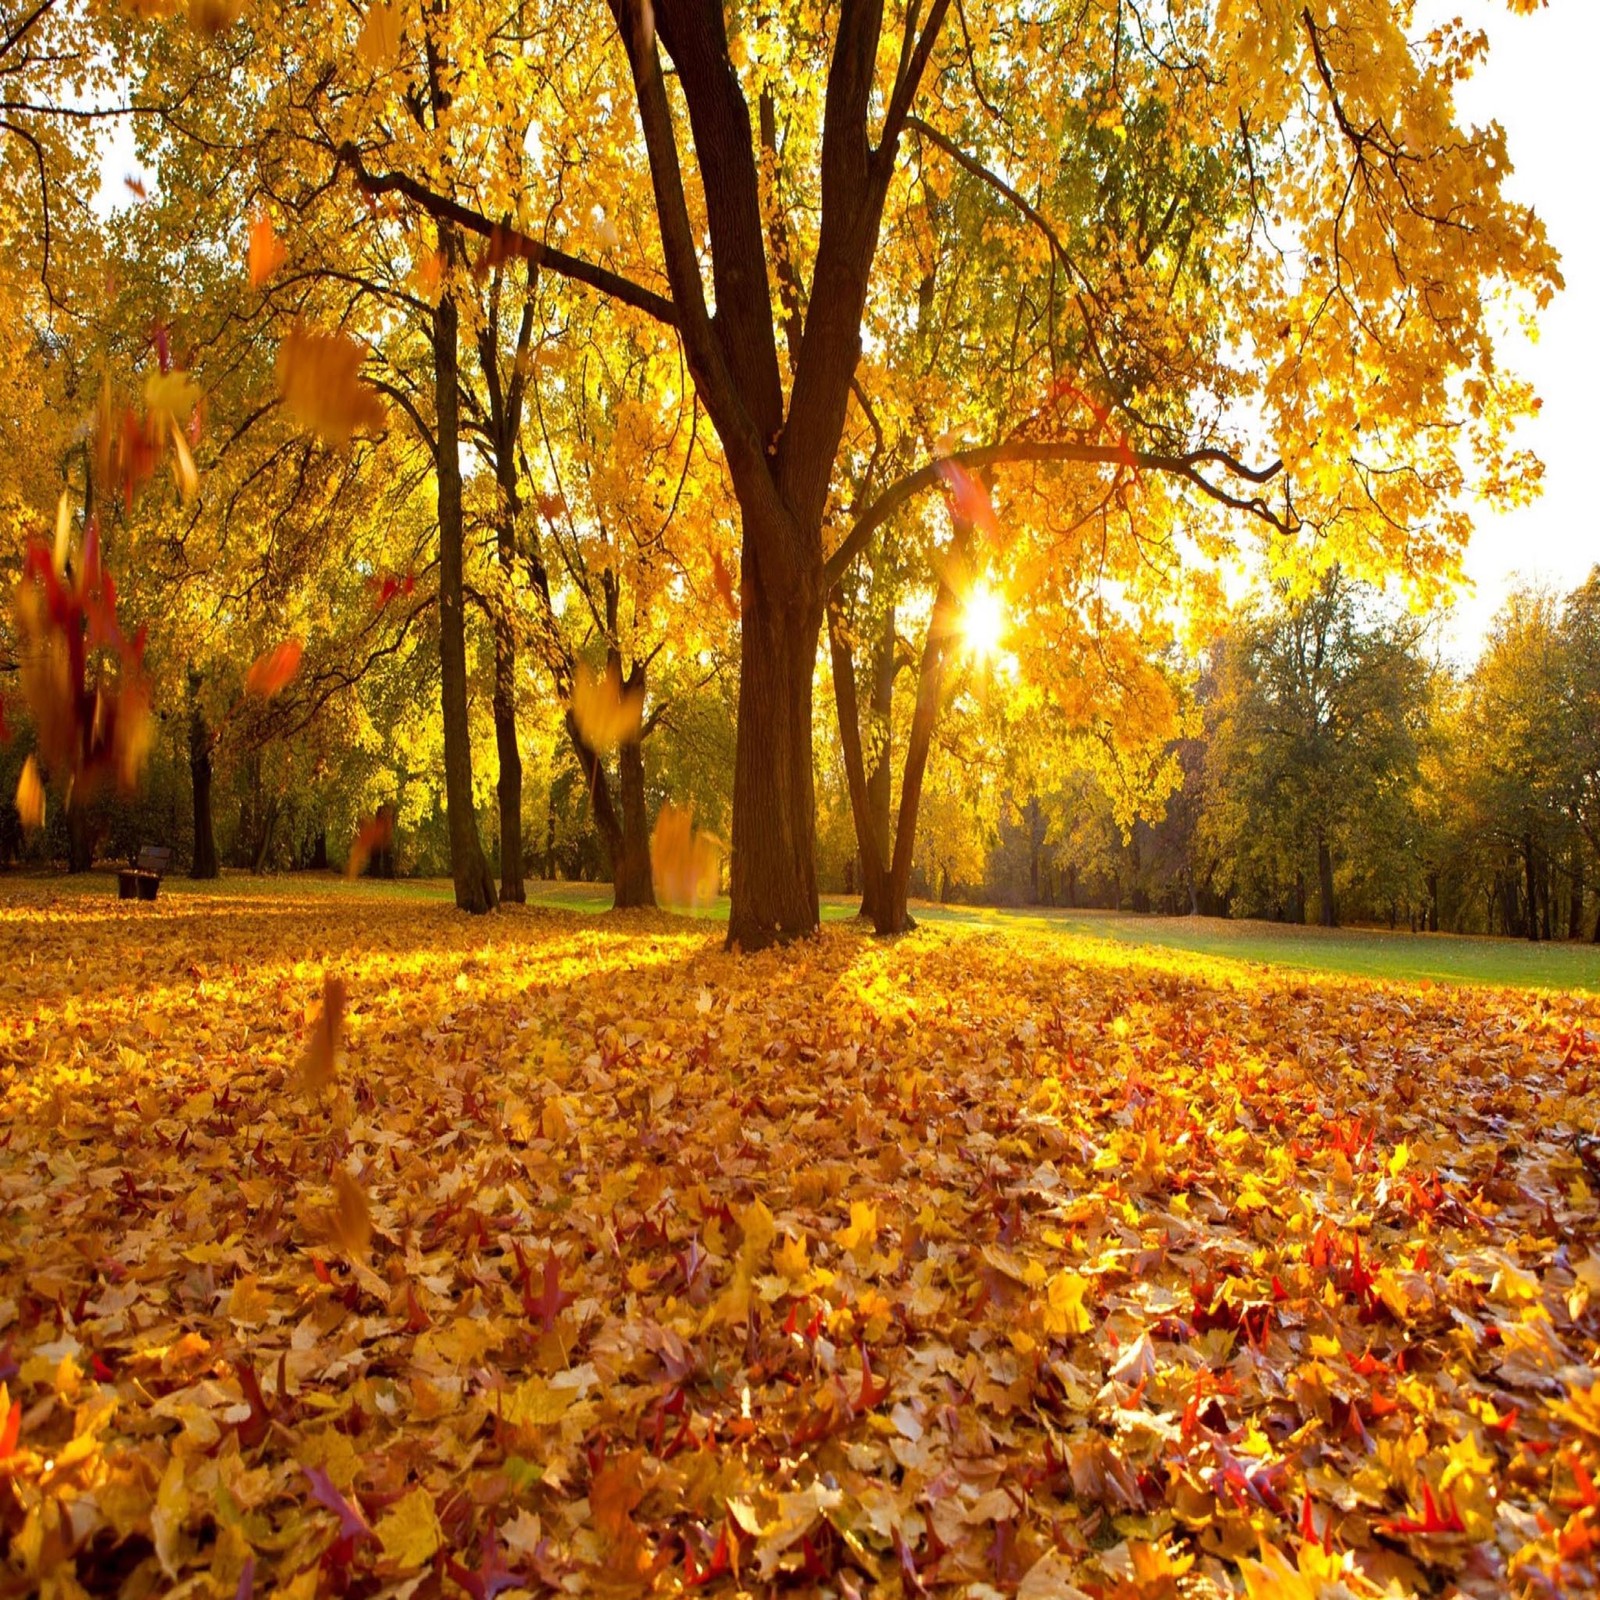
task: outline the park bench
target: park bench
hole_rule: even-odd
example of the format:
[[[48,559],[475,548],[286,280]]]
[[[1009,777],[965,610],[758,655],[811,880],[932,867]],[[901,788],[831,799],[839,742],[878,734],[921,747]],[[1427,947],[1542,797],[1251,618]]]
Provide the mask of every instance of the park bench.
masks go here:
[[[172,852],[170,847],[147,845],[142,847],[134,865],[118,870],[119,899],[156,900],[161,880],[170,862]]]

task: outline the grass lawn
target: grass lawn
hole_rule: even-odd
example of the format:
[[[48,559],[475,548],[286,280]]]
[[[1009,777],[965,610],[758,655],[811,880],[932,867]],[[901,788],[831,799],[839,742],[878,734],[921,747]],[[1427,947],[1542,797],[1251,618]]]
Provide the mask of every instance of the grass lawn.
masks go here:
[[[438,886],[302,878],[169,884],[154,905],[118,902],[111,879],[0,878],[0,1593],[245,1595],[544,1594],[1201,1600],[1573,1595],[1600,1590],[1600,1257],[1593,1249],[1600,1119],[1600,1001],[1288,971],[1128,940],[1132,919],[970,916],[889,942],[836,923],[796,950],[729,957],[713,923],[646,913],[611,919],[538,905],[464,919]]]

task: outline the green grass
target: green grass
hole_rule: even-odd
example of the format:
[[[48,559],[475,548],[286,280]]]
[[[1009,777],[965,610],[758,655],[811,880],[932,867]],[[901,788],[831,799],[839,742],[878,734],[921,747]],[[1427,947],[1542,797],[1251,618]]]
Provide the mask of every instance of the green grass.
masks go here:
[[[1384,979],[1600,993],[1600,946],[1356,929],[1334,930],[1212,918],[1167,918],[1108,912],[1031,908],[1019,910],[914,903],[913,914],[924,922],[977,931],[1013,930],[1046,934],[1053,932],[1284,968]],[[448,879],[364,881],[355,886],[330,873],[257,878],[231,871],[215,883],[197,884],[179,876],[164,881],[162,895],[188,897],[299,894],[360,895],[378,900],[439,902],[451,896]],[[610,909],[611,892],[605,884],[529,881],[529,904],[592,914]],[[29,889],[115,896],[114,878],[108,871],[78,877],[26,875],[0,880]],[[824,921],[845,921],[854,916],[857,902],[851,897],[827,896],[820,907]],[[725,897],[691,914],[703,920],[726,920],[728,903]]]

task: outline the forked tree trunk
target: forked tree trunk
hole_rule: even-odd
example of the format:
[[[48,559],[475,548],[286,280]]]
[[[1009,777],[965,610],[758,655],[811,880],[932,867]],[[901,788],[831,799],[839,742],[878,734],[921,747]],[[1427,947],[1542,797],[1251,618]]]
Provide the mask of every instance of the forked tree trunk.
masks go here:
[[[189,753],[193,798],[193,852],[189,877],[199,880],[218,878],[219,870],[215,839],[212,800],[213,769],[210,736],[197,700],[191,702]]]
[[[478,835],[474,807],[464,634],[462,489],[459,460],[458,311],[452,298],[445,294],[434,313],[433,341],[435,362],[436,452],[440,554],[440,651],[447,818],[456,907],[472,913],[484,913],[496,907],[496,891]],[[441,240],[446,256],[450,254],[449,236],[442,233]]]
[[[760,569],[761,543],[746,535],[741,642],[741,667],[735,759],[729,947],[749,951],[815,934],[819,926],[812,760],[812,682],[823,611],[821,594],[767,577]]]

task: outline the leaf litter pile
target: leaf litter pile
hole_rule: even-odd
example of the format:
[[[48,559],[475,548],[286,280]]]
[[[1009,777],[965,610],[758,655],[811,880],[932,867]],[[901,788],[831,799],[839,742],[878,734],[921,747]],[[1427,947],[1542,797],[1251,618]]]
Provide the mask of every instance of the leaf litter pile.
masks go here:
[[[1072,1597],[1576,1595],[1600,1586],[1600,1257],[1595,1250],[1600,1011],[1593,1002],[1314,979],[1053,937],[925,931],[887,946],[836,928],[799,954],[728,958],[702,924],[513,911],[487,924],[361,891],[165,897],[152,908],[33,886],[12,889],[0,930],[0,1581],[7,1593],[251,1595],[780,1594]]]

